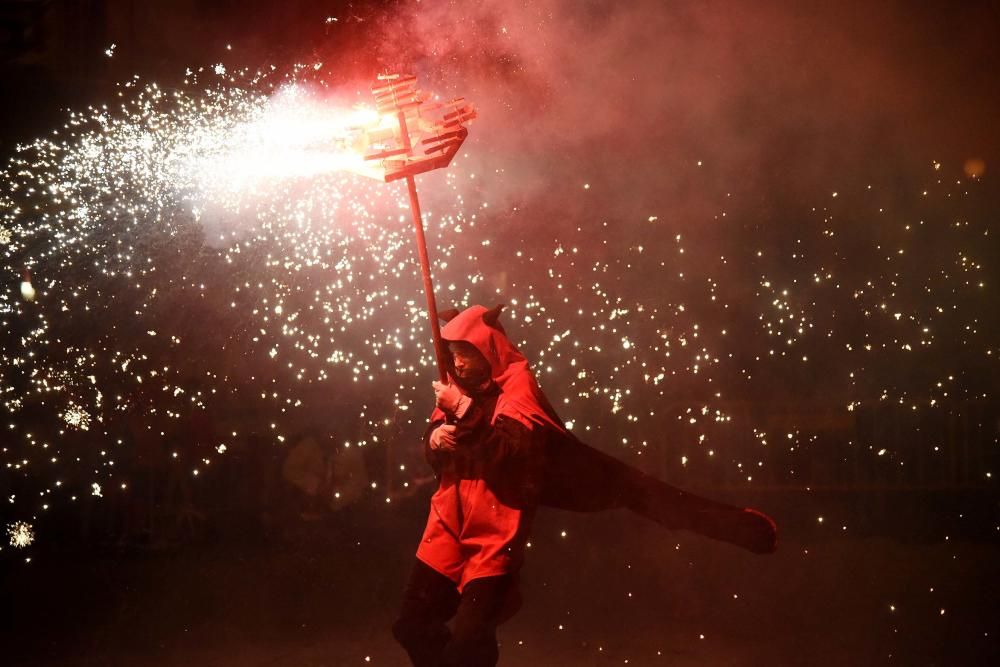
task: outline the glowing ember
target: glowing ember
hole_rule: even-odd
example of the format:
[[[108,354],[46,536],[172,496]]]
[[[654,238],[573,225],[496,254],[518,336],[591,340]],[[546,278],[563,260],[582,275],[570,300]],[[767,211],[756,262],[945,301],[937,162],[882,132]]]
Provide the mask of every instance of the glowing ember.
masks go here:
[[[10,525],[7,529],[10,545],[17,548],[22,548],[30,546],[33,542],[35,538],[31,525],[22,521],[17,521]]]
[[[90,424],[90,416],[88,412],[81,407],[71,403],[62,416],[63,420],[71,427],[84,431],[89,430]]]

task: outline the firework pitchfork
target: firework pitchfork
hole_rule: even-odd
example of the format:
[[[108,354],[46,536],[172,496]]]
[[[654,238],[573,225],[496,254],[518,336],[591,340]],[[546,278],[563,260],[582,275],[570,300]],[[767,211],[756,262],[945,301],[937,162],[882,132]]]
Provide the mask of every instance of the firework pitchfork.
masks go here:
[[[379,75],[372,87],[377,112],[385,119],[395,116],[395,123],[365,130],[365,143],[368,150],[363,158],[379,168],[375,173],[386,182],[406,179],[431,329],[439,374],[441,382],[447,382],[447,353],[442,340],[418,196],[414,177],[418,174],[448,166],[469,133],[463,124],[476,117],[476,111],[461,97],[443,103],[428,102],[423,92],[417,89],[415,75]]]

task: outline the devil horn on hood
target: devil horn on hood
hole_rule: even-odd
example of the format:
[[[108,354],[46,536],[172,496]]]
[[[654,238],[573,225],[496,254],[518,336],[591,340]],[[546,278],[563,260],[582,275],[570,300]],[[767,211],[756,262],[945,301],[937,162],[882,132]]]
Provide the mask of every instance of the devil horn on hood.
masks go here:
[[[451,321],[453,319],[459,314],[459,310],[454,308],[453,308],[442,311],[439,311],[438,314],[439,319],[446,323]]]
[[[506,304],[499,304],[487,311],[483,315],[483,320],[490,327],[503,331],[503,328],[498,319],[502,310],[504,309]]]

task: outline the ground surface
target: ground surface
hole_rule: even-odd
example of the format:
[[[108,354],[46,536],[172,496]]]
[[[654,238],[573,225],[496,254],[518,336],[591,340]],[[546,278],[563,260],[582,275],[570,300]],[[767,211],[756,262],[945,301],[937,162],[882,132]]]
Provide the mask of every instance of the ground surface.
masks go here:
[[[1000,577],[1000,545],[957,538],[920,542],[852,534],[851,526],[804,527],[791,520],[777,555],[757,558],[726,545],[667,532],[624,513],[585,517],[546,510],[539,518],[523,581],[524,609],[501,630],[502,666],[695,665],[997,665],[1000,612],[996,592]],[[223,667],[407,665],[388,632],[421,523],[425,499],[417,497],[386,509],[370,508],[316,522],[292,523],[280,535],[223,537],[200,544],[156,552],[93,550],[40,553],[30,565],[4,563],[4,605],[11,618],[2,624],[4,665],[197,665]]]

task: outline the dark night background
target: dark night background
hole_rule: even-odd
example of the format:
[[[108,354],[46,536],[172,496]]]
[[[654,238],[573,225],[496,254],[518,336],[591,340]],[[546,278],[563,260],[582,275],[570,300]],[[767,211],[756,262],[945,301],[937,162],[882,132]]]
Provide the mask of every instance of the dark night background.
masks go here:
[[[461,237],[443,223],[429,226],[440,300],[507,301],[510,331],[537,366],[546,392],[588,441],[680,486],[768,511],[782,530],[778,554],[766,558],[659,528],[630,515],[579,516],[549,511],[539,515],[523,578],[524,608],[501,632],[501,665],[984,665],[1000,657],[999,401],[1000,317],[995,298],[1000,140],[997,74],[1000,9],[994,3],[612,2],[600,0],[424,2],[0,0],[0,156],[63,125],[68,111],[112,103],[132,76],[184,91],[186,68],[260,69],[323,61],[314,83],[362,88],[380,71],[413,71],[428,88],[472,99],[480,111],[453,182],[438,173],[421,178],[421,194],[433,215],[476,209],[480,219]],[[326,383],[298,383],[287,358],[312,371],[319,363],[286,347],[275,363],[252,315],[227,310],[232,288],[246,281],[281,281],[287,311],[334,277],[317,269],[285,278],[262,266],[265,253],[298,250],[260,242],[230,269],[212,238],[233,221],[209,215],[168,235],[151,223],[133,235],[135,246],[161,267],[159,299],[141,319],[137,297],[95,273],[64,273],[102,294],[87,318],[19,303],[20,254],[5,255],[3,431],[1,589],[0,663],[20,665],[404,665],[388,631],[432,491],[415,445],[429,404],[430,365],[400,379],[378,374],[360,385],[339,365]],[[41,393],[29,372],[12,364],[46,311],[65,345],[92,351],[128,350],[137,374],[170,363],[162,381],[204,398],[200,410],[136,387],[115,361],[95,366],[105,396],[127,396],[89,431],[58,430],[62,397]],[[289,454],[307,439],[349,492],[336,503],[288,483]],[[363,349],[386,327],[424,324],[388,307],[336,335],[331,349]],[[408,244],[404,272],[387,287],[421,303]],[[16,520],[33,524],[36,542],[23,549],[8,544],[6,528]],[[72,358],[52,345],[35,363],[63,369]],[[41,441],[54,441],[62,463],[48,468]],[[482,280],[454,292],[474,263]],[[633,393],[610,400],[602,387],[632,387]],[[189,475],[189,461],[206,460],[197,479]],[[225,456],[209,452],[230,431]],[[299,323],[308,332],[322,329],[308,314]],[[369,443],[346,454],[343,440]]]

